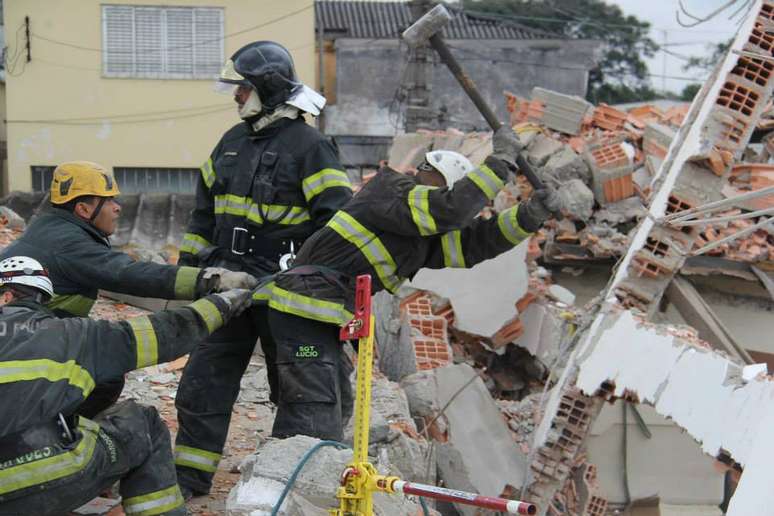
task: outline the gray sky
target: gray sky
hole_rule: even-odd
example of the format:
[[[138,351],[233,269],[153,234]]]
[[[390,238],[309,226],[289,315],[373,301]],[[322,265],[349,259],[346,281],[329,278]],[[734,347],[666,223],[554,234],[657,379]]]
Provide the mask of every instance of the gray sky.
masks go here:
[[[605,0],[610,3],[619,5],[624,13],[633,15],[651,24],[651,38],[662,45],[666,37],[667,48],[672,52],[687,56],[696,56],[708,53],[706,45],[727,40],[736,32],[739,17],[729,20],[735,9],[726,10],[718,16],[693,28],[686,28],[679,25],[675,18],[675,13],[678,8],[678,0]],[[683,70],[684,60],[660,51],[655,57],[647,60],[651,74],[679,77],[695,77],[699,83],[704,77],[697,71],[686,72]],[[703,17],[728,1],[726,0],[684,0],[683,4],[695,15]],[[651,75],[651,84],[657,89],[661,89],[663,85],[669,90],[678,92],[691,81],[676,79],[666,79]],[[738,0],[738,6],[745,0]]]

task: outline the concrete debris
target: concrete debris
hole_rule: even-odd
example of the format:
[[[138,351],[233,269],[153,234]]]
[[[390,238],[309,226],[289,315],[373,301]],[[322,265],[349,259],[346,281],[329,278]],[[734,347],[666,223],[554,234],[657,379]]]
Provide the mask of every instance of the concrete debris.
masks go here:
[[[582,125],[587,114],[592,108],[591,104],[579,97],[565,95],[549,90],[541,88],[534,88],[531,97],[542,105],[542,109],[534,116],[530,116],[530,121],[540,123],[551,129],[569,134],[579,134]]]
[[[437,446],[439,474],[449,488],[475,492],[488,496],[498,496],[509,486],[521,486],[525,479],[526,455],[514,446],[511,434],[489,392],[475,371],[469,365],[462,364],[434,370],[438,387],[439,405],[446,408],[444,413],[449,423],[449,440]],[[476,510],[458,505],[456,509],[465,515],[474,515]],[[471,418],[471,407],[475,407],[476,418]]]
[[[270,439],[258,447],[257,451],[245,459],[240,466],[242,477],[230,493],[226,505],[226,515],[231,516],[248,516],[269,515],[296,466],[307,451],[317,444],[320,440],[305,436],[296,436],[284,440]],[[352,459],[351,449],[338,450],[332,447],[322,447],[306,463],[296,480],[290,496],[279,510],[279,515],[315,516],[327,514],[326,510],[337,506],[335,494],[338,487],[340,474]],[[396,514],[418,515],[422,512],[419,505],[398,495],[376,494],[374,498],[374,510],[376,515],[389,516]],[[378,464],[378,469],[384,471],[389,465]]]
[[[572,179],[561,184],[558,189],[558,194],[561,200],[563,211],[576,220],[587,221],[592,217],[594,204],[594,194],[581,179]]]
[[[553,182],[555,186],[573,180],[578,180],[583,183],[588,184],[591,178],[589,168],[585,161],[569,146],[565,145],[548,159],[542,172],[542,178]]]
[[[411,285],[417,288],[430,291],[449,299],[454,311],[456,328],[468,332],[489,337],[498,332],[505,321],[512,317],[514,304],[526,294],[528,282],[525,259],[528,243],[524,242],[512,250],[493,259],[482,262],[469,269],[443,269],[437,270],[421,269],[411,281]]]
[[[544,167],[553,156],[560,152],[563,148],[562,142],[549,136],[540,133],[534,138],[527,149],[527,155],[530,162],[537,167]],[[566,169],[568,164],[562,163]]]

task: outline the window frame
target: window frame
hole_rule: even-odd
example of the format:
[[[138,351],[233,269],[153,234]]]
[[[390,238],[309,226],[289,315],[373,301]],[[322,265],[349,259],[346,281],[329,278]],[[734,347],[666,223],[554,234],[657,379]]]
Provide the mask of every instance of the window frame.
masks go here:
[[[217,78],[220,66],[223,62],[225,47],[224,43],[225,37],[224,8],[216,6],[143,5],[135,4],[118,4],[106,3],[100,5],[101,13],[102,55],[101,77],[111,79],[197,80],[212,80]],[[138,9],[147,10],[156,10],[160,11],[161,70],[157,72],[138,72],[137,27],[136,14]],[[111,53],[108,49],[108,16],[111,8],[131,9],[131,61],[132,71],[109,71],[109,57]],[[182,11],[191,10],[191,73],[168,71],[170,59],[170,51],[180,47],[170,47],[167,15],[170,10]],[[197,16],[198,11],[218,13],[219,36],[208,37],[201,42],[197,42]],[[218,46],[218,69],[211,72],[205,72],[196,70],[202,66],[197,63],[197,49],[217,41]]]

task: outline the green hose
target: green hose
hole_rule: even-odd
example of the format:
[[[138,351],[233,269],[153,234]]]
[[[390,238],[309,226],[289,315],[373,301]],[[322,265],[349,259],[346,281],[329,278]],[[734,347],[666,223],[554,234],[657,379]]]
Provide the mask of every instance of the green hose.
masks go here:
[[[319,442],[305,453],[295,468],[278,500],[272,509],[271,516],[277,516],[280,508],[293,485],[305,464],[312,456],[318,450],[323,447],[330,446],[336,447],[338,449],[346,449],[349,448],[338,441],[324,440]]]

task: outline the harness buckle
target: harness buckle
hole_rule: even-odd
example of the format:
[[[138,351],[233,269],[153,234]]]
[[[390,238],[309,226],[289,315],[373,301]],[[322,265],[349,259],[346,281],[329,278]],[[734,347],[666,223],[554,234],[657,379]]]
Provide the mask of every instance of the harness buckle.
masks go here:
[[[234,227],[232,233],[232,238],[231,251],[232,253],[240,256],[246,254],[246,249],[247,239],[249,234],[247,229],[242,227]]]
[[[61,412],[58,415],[58,423],[61,428],[63,432],[62,436],[66,438],[70,444],[76,440],[65,418]]]

